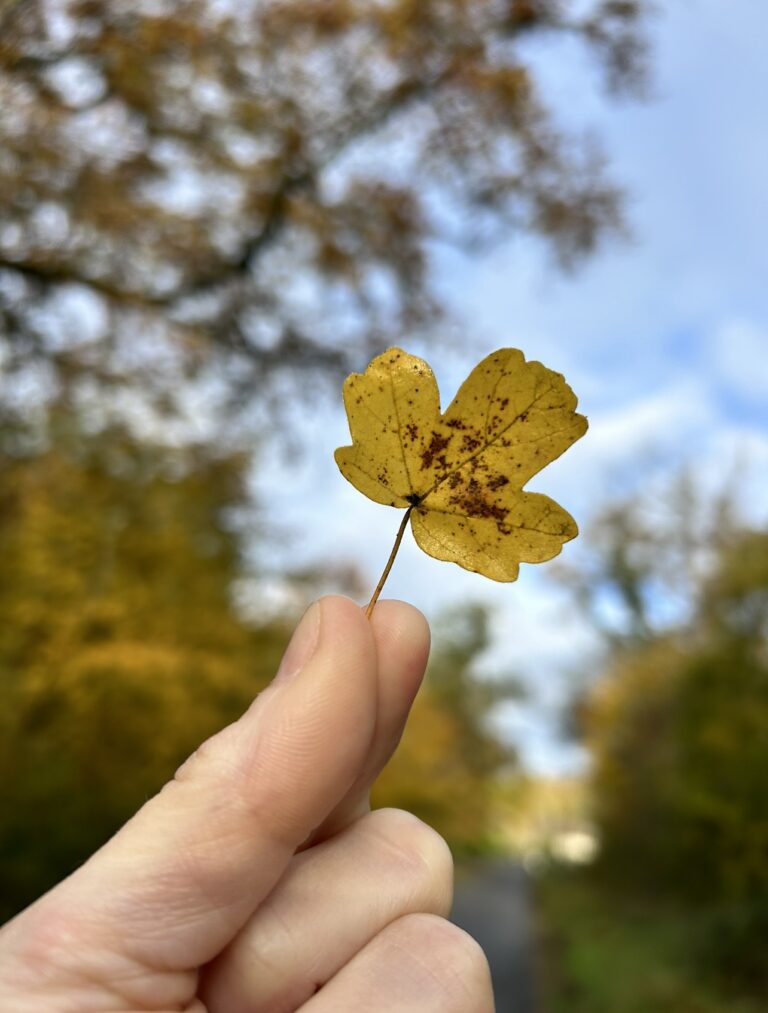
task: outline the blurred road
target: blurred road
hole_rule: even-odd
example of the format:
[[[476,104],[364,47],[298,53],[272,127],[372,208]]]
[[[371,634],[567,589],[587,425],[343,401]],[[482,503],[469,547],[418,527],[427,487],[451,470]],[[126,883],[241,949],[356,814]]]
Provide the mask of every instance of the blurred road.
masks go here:
[[[492,972],[497,1013],[535,1013],[533,954],[533,936],[528,878],[521,867],[509,862],[487,862],[457,870],[455,901],[451,920],[471,934],[485,950]]]

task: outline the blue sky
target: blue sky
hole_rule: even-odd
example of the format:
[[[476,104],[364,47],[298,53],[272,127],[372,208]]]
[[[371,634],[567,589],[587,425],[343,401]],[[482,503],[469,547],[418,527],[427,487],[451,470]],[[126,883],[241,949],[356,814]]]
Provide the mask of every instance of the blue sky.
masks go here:
[[[566,125],[592,127],[605,143],[614,176],[628,188],[633,240],[609,246],[572,277],[557,276],[537,242],[520,236],[479,259],[441,252],[434,262],[436,286],[475,336],[470,349],[430,355],[446,405],[475,360],[496,347],[512,345],[566,375],[591,422],[589,435],[529,486],[558,498],[585,527],[598,504],[631,488],[642,490],[657,482],[659,474],[689,464],[706,490],[718,487],[738,462],[742,499],[749,519],[768,520],[768,129],[767,7],[751,0],[669,2],[655,27],[655,78],[651,100],[644,104],[610,104],[583,84],[594,72],[576,50],[538,48],[535,55],[546,87]],[[579,749],[558,740],[557,713],[576,675],[588,671],[596,641],[542,567],[526,567],[517,584],[499,585],[423,555],[407,538],[387,586],[387,594],[410,600],[433,618],[444,605],[471,600],[488,601],[494,610],[494,642],[488,666],[522,673],[531,689],[529,702],[508,707],[499,718],[532,769],[549,774],[576,769],[584,759]],[[281,565],[332,556],[355,560],[374,583],[389,551],[399,518],[393,510],[371,503],[344,482],[332,463],[333,448],[349,441],[341,408],[328,406],[321,425],[305,423],[308,453],[300,465],[261,461],[257,485],[287,527],[301,531],[274,549],[273,560]]]

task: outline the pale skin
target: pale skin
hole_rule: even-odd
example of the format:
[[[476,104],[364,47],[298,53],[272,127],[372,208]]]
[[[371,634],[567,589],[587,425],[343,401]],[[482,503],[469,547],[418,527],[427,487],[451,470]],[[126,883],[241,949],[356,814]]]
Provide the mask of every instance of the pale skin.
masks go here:
[[[330,596],[313,605],[299,625],[276,678],[240,719],[203,744],[178,771],[175,778],[81,868],[0,930],[0,1008],[5,1013],[184,1011],[188,1013],[392,1013],[493,1013],[493,1000],[486,958],[473,939],[447,921],[452,895],[452,863],[447,846],[433,830],[409,814],[395,810],[370,811],[368,789],[397,744],[427,661],[429,633],[423,616],[404,602],[379,602],[369,621],[351,600]]]

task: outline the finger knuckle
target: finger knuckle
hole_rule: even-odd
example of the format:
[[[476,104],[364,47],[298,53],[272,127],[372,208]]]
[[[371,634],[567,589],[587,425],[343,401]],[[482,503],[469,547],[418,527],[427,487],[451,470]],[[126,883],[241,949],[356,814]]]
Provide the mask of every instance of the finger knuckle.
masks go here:
[[[175,786],[197,780],[205,772],[209,772],[220,761],[222,732],[217,732],[201,743],[184,761],[177,769],[172,780],[164,787]]]
[[[44,989],[62,975],[66,976],[74,973],[72,939],[77,938],[87,938],[85,926],[77,911],[60,901],[58,889],[21,914],[10,932],[10,924],[3,930],[10,933],[10,940],[3,940],[7,955],[12,959],[17,983],[20,987]]]
[[[446,1009],[460,1009],[464,1011],[491,1011],[493,1007],[491,979],[487,958],[479,944],[465,931],[443,918],[433,915],[420,913],[403,916],[390,926],[399,949],[410,954],[432,981],[446,993]]]
[[[395,862],[397,875],[402,877],[419,894],[428,910],[434,910],[438,913],[447,913],[452,899],[453,877],[453,859],[447,843],[435,830],[411,813],[396,809],[380,809],[368,815],[368,829],[386,849]]]

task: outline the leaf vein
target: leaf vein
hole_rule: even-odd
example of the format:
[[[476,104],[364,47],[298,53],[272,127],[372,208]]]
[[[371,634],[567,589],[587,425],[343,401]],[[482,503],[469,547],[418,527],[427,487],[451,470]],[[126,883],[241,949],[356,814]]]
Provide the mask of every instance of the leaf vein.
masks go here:
[[[425,494],[424,492],[422,499],[425,499],[445,482],[450,475],[462,469],[469,463],[483,454],[513,426],[520,418],[524,412],[528,412],[532,410],[537,401],[541,399],[546,393],[553,389],[551,385],[531,401],[528,407],[518,414],[507,426],[502,429],[490,440],[483,446],[469,455],[463,462],[452,469],[429,489]],[[531,442],[537,442],[533,440]]]
[[[425,507],[425,512],[432,513],[436,513],[447,516],[458,517],[468,520],[472,524],[476,524],[480,519],[471,517],[470,514],[443,509],[429,507]],[[532,527],[525,524],[516,524],[509,522],[509,526],[520,531],[529,531],[539,533],[553,537],[558,537],[557,533],[536,527]],[[493,518],[488,517],[481,520],[491,521],[495,523]],[[553,513],[550,507],[548,513]],[[505,525],[508,522],[504,521]]]
[[[395,389],[393,373],[390,368],[389,375],[393,405],[397,424],[398,441],[405,472],[409,487],[409,493],[413,495],[414,491],[413,483],[406,458],[403,437],[402,427],[400,419],[398,404]]]

